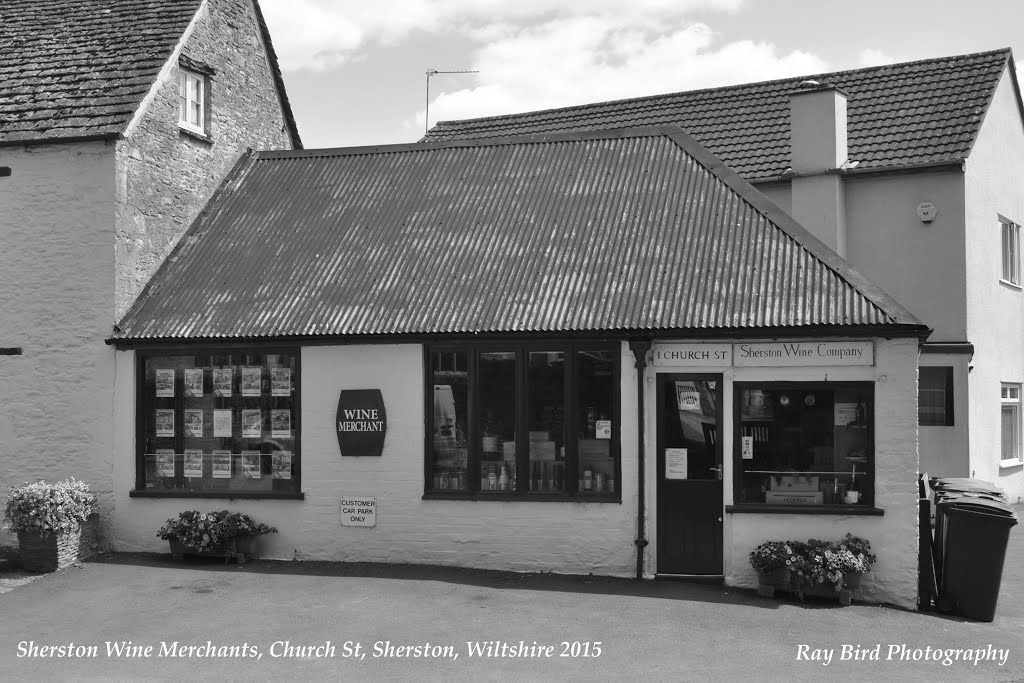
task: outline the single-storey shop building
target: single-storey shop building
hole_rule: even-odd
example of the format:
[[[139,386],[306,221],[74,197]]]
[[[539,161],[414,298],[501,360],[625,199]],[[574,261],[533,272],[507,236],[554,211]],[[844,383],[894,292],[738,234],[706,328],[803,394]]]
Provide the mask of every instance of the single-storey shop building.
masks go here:
[[[280,528],[263,543],[271,557],[439,564],[515,570],[635,576],[721,576],[729,585],[755,585],[746,554],[764,539],[841,537],[847,531],[871,539],[880,557],[864,588],[864,597],[913,607],[917,580],[917,381],[919,341],[929,333],[923,324],[675,126],[591,133],[367,148],[249,153],[239,163],[116,328],[114,532],[121,549],[163,550],[155,529],[181,510],[232,507]]]

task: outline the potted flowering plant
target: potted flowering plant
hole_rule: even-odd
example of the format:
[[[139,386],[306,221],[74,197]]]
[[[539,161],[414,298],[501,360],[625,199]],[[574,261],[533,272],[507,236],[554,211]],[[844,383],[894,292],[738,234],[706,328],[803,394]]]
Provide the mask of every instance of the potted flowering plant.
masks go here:
[[[794,567],[794,562],[799,562],[801,556],[800,552],[802,544],[794,542],[778,541],[766,541],[755,548],[749,555],[750,563],[758,575],[760,586],[784,586],[789,583],[791,572],[800,567]]]
[[[157,536],[169,542],[172,555],[176,557],[186,554],[213,556],[222,556],[226,559],[235,558],[242,564],[245,560],[245,556],[253,554],[253,539],[261,535],[276,533],[278,529],[261,522],[257,522],[244,513],[232,513],[226,510],[208,512],[190,511],[180,512],[178,517],[169,519],[157,532]]]
[[[96,501],[87,484],[74,478],[52,484],[41,481],[26,484],[19,488],[12,487],[4,509],[5,529],[17,532],[22,567],[30,571],[48,572],[65,568],[77,562],[81,532],[81,525],[93,511]]]

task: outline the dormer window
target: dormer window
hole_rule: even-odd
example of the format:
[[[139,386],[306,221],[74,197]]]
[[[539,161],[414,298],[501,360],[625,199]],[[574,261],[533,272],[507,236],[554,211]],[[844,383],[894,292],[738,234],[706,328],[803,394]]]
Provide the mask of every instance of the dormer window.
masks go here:
[[[180,68],[179,74],[179,126],[184,129],[202,135],[206,135],[207,76],[184,68]]]

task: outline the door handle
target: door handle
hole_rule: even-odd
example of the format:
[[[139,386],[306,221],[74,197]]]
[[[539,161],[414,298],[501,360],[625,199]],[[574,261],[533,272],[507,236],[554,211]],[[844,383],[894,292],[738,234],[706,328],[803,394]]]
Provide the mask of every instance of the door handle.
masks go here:
[[[723,476],[722,470],[722,466],[720,465],[716,467],[711,467],[710,466],[709,471],[713,471],[717,473],[717,477],[720,481],[721,480]]]

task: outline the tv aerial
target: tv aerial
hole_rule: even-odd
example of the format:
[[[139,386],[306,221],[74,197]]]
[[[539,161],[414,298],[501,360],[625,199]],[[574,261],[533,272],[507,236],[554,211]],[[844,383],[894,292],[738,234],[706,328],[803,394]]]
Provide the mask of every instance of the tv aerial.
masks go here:
[[[430,85],[430,80],[432,76],[440,74],[458,74],[479,73],[479,70],[463,70],[441,71],[432,68],[426,69],[426,104],[425,127],[425,135],[429,129],[429,107]]]

